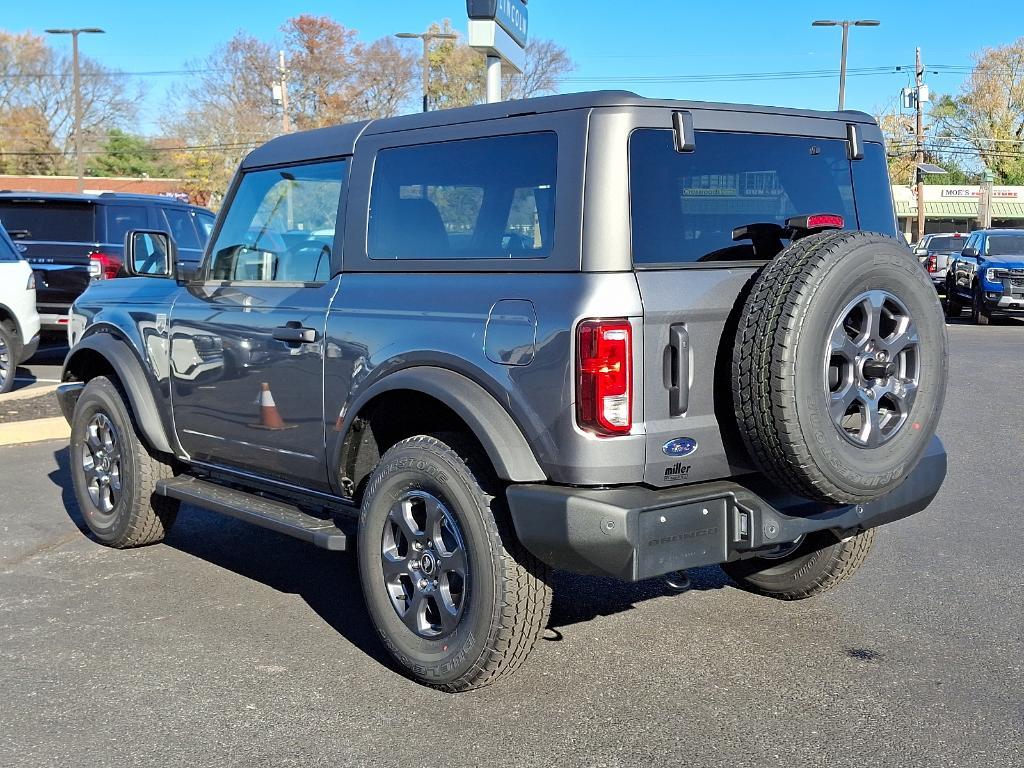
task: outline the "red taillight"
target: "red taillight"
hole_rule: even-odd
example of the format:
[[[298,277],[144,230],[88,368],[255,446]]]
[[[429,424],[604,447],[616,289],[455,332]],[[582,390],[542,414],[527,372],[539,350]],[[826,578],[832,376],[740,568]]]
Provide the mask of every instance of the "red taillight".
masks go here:
[[[629,434],[632,426],[632,363],[631,326],[625,320],[587,320],[578,325],[577,348],[577,414],[579,426],[586,430],[605,435]]]
[[[118,257],[106,253],[95,252],[90,255],[90,276],[96,279],[112,279],[118,276],[122,263]]]
[[[833,214],[816,214],[807,217],[807,229],[830,228],[842,229],[844,226],[844,219],[842,216]]]
[[[931,273],[936,271],[936,255],[931,255],[927,257],[926,267],[927,271]]]

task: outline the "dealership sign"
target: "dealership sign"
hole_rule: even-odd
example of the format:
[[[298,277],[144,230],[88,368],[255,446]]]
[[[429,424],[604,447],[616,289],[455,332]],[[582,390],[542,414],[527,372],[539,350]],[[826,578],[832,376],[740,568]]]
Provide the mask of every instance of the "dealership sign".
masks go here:
[[[468,41],[470,46],[483,51],[485,55],[498,56],[516,70],[521,72],[525,65],[525,56],[524,49],[527,41],[528,23],[528,14],[525,0],[467,0],[467,11],[469,19],[469,30]]]

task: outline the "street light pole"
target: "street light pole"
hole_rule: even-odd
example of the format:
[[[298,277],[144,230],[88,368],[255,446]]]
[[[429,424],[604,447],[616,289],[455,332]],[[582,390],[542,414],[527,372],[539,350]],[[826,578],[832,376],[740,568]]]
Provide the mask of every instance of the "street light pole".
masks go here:
[[[838,108],[841,112],[845,107],[845,87],[847,66],[848,36],[850,26],[879,26],[880,22],[876,20],[814,20],[811,25],[816,27],[837,26],[842,27],[842,41]]]
[[[427,113],[429,105],[429,87],[430,71],[429,48],[431,41],[437,39],[457,39],[457,35],[453,33],[432,32],[428,31],[421,33],[396,33],[395,37],[403,39],[421,39],[423,47],[422,64],[422,86],[423,90],[422,101],[422,111]]]
[[[77,191],[82,192],[84,188],[84,168],[81,147],[81,130],[82,114],[80,73],[78,39],[79,34],[103,34],[104,30],[97,28],[76,28],[72,29],[46,29],[45,32],[49,34],[70,34],[72,38],[73,70],[73,102],[74,106],[73,127],[73,137]]]

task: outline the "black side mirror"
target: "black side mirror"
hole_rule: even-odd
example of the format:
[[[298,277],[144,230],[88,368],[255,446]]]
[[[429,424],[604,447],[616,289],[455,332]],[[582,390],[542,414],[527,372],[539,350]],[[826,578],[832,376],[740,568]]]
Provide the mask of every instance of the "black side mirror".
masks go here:
[[[125,236],[125,254],[124,267],[128,275],[164,278],[173,278],[176,273],[177,250],[175,242],[168,232],[153,230],[129,230]]]
[[[976,247],[971,246],[963,248],[961,252],[963,256],[970,257],[976,257],[979,255]]]

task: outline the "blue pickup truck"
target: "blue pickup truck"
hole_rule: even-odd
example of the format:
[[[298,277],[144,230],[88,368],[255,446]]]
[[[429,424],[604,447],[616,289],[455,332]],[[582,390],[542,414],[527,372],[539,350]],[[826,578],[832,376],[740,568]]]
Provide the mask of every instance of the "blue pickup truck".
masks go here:
[[[1000,315],[1024,316],[1024,229],[988,229],[973,232],[960,253],[953,255],[947,271],[945,309],[948,317],[959,317],[965,306],[970,308],[973,321],[980,325],[988,325],[992,316]]]

